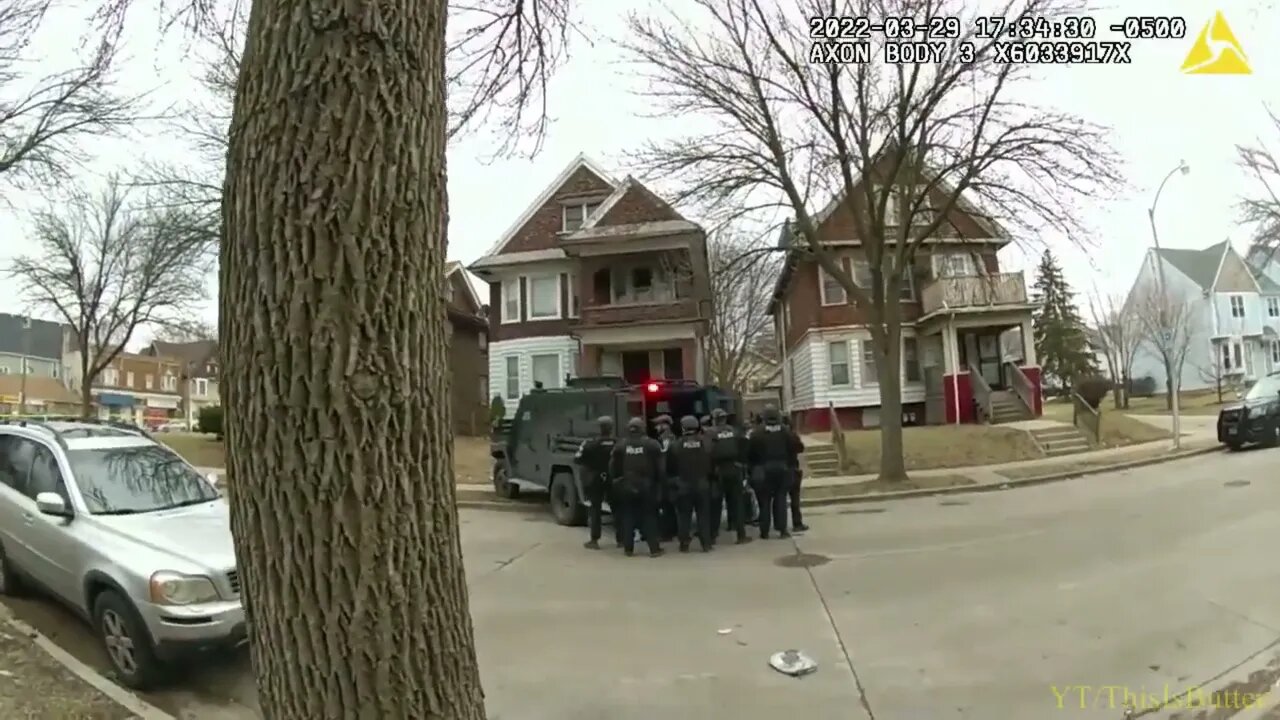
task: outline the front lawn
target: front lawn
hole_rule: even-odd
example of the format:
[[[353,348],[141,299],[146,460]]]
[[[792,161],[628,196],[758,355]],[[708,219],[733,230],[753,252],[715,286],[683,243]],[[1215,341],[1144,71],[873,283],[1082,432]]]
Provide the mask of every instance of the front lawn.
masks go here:
[[[1118,447],[1172,438],[1170,433],[1141,420],[1130,417],[1123,410],[1116,410],[1104,401],[1101,410],[1101,444],[1106,447]],[[1068,402],[1045,402],[1044,407],[1043,418],[1071,424],[1073,416],[1072,405]]]
[[[211,434],[171,432],[154,434],[156,438],[184,457],[189,462],[197,467],[212,468],[225,468],[224,444]],[[469,437],[459,436],[455,438],[454,453],[455,481],[459,484],[486,484],[490,483],[491,461],[489,454],[489,439],[485,437]]]
[[[908,470],[917,470],[988,465],[1036,459],[1042,457],[1028,434],[1019,430],[983,425],[941,425],[903,428],[904,458]],[[877,430],[850,430],[845,432],[846,446],[851,466],[846,472],[852,474],[879,473],[881,433]]]

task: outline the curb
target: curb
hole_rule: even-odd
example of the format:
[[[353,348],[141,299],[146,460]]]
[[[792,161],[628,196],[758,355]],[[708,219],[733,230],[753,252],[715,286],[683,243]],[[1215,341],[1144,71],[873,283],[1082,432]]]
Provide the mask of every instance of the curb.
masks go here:
[[[1072,471],[997,482],[936,488],[909,490],[887,493],[836,496],[828,498],[817,498],[807,502],[802,500],[802,507],[821,507],[837,505],[860,504],[944,495],[972,494],[999,491],[1045,484],[1092,475],[1154,465],[1223,451],[1222,447],[1214,446],[1167,455],[1124,462]]]
[[[174,716],[149,703],[113,682],[63,649],[47,637],[26,623],[13,616],[11,611],[6,607],[0,607],[0,618],[17,632],[31,639],[33,643],[72,673],[114,702],[143,720],[177,720]]]

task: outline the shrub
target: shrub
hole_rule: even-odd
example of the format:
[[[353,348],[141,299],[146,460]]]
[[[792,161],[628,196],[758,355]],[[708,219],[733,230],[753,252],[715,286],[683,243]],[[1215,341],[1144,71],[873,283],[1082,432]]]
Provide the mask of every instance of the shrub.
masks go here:
[[[1102,401],[1112,389],[1113,384],[1109,379],[1099,376],[1090,376],[1077,382],[1074,390],[1093,409],[1098,409]]]
[[[1151,375],[1135,378],[1130,380],[1129,389],[1129,395],[1132,397],[1151,397],[1156,394],[1157,386],[1156,380]]]
[[[491,427],[496,427],[505,417],[505,404],[503,398],[499,395],[495,395],[489,405],[489,418]]]
[[[219,406],[207,406],[200,408],[197,421],[197,430],[202,433],[207,433],[214,434],[220,437],[223,433],[223,409]]]

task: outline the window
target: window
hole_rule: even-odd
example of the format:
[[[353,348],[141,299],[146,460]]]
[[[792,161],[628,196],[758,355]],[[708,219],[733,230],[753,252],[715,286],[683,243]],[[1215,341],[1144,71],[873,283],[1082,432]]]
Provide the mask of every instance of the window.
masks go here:
[[[219,498],[218,492],[209,481],[161,444],[154,445],[72,450],[67,453],[83,501],[92,514],[123,514],[142,513],[207,503]]]
[[[129,371],[126,374],[126,381],[125,383],[126,387],[134,387],[135,383],[135,377],[133,372]]]
[[[793,356],[788,359],[789,371],[790,369],[788,381],[790,399],[794,400],[796,393],[797,373],[795,356]]]
[[[201,378],[196,380],[195,386],[196,388],[196,395],[199,397],[205,397],[208,393],[208,380]]]
[[[875,352],[871,341],[861,341],[861,385],[865,387],[870,386],[878,386],[878,377],[875,360]]]
[[[10,373],[10,369],[6,366],[0,366],[0,375],[6,375]]]
[[[118,371],[113,368],[103,369],[101,376],[101,384],[107,386],[117,386],[119,378]]]
[[[144,375],[144,388],[150,391],[153,387],[153,376],[149,373]]]
[[[1271,340],[1269,343],[1269,356],[1272,369],[1280,368],[1280,340]]]
[[[518,279],[511,279],[503,282],[501,286],[502,306],[501,323],[512,323],[521,321],[521,306],[520,287]]]
[[[887,226],[896,226],[900,223],[899,212],[899,192],[894,191],[889,193],[885,203],[884,218],[884,224]],[[883,193],[887,192],[884,186],[880,185],[875,187],[872,198],[873,203],[879,203]]]
[[[850,384],[849,345],[848,341],[828,342],[828,356],[830,371],[830,381],[832,386],[842,386]]]
[[[166,374],[162,380],[162,388],[164,391],[173,392],[177,390],[177,377],[171,374]]]
[[[1236,341],[1234,342],[1228,342],[1220,344],[1221,352],[1221,362],[1223,373],[1238,373],[1242,371],[1244,367],[1242,343]]]
[[[24,492],[34,456],[35,445],[32,441],[14,436],[0,436],[0,483],[20,492]]]
[[[1280,317],[1280,297],[1267,297],[1267,312],[1268,316],[1273,318]]]
[[[34,500],[38,494],[48,492],[54,493],[66,498],[66,493],[59,467],[55,456],[48,448],[42,445],[36,445],[34,456],[24,494]]]
[[[562,222],[562,231],[567,232],[575,231],[581,228],[590,217],[600,206],[601,202],[591,202],[593,203],[568,204],[563,207]]]
[[[505,360],[505,399],[517,399],[521,396],[519,370],[519,356],[508,356]]]
[[[568,285],[570,304],[568,317],[575,318],[579,317],[580,313],[580,294],[577,274],[570,274],[564,277]]]
[[[558,318],[560,314],[559,299],[559,275],[551,275],[550,276],[532,277],[528,279],[529,301],[528,316],[530,320]]]
[[[819,267],[821,304],[825,306],[847,304],[848,299],[845,290],[834,277],[827,273],[825,269]]]
[[[487,333],[482,331],[483,332],[478,333],[477,338],[478,349],[482,350],[486,350],[488,346]]]
[[[1244,297],[1241,295],[1231,295],[1229,298],[1230,310],[1232,318],[1245,318],[1245,312]]]
[[[59,369],[56,364],[51,366],[50,370],[51,372],[51,377],[55,379],[59,378]]]
[[[979,274],[973,255],[967,252],[953,252],[949,253],[942,253],[933,255],[933,270],[935,277],[959,277],[974,276]]]
[[[547,389],[560,387],[560,356],[557,354],[531,355],[531,362],[532,378],[535,389],[541,382],[541,387]]]
[[[903,376],[905,382],[910,383],[916,383],[921,382],[921,372],[918,351],[917,339],[914,337],[902,337],[902,354]]]

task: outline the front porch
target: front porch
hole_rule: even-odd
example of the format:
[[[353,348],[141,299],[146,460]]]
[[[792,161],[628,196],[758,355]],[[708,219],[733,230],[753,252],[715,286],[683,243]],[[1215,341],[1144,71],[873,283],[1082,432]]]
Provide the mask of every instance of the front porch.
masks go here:
[[[995,424],[1039,417],[1042,413],[1041,377],[1036,358],[1030,307],[1018,307],[965,312],[959,309],[934,314],[918,323],[926,392],[926,417],[929,424],[987,423]]]
[[[597,376],[615,376],[624,378],[628,383],[637,385],[659,380],[692,380],[705,383],[705,373],[700,341],[693,326],[660,326],[605,329],[590,331],[585,330],[580,333],[579,375],[586,377]]]

